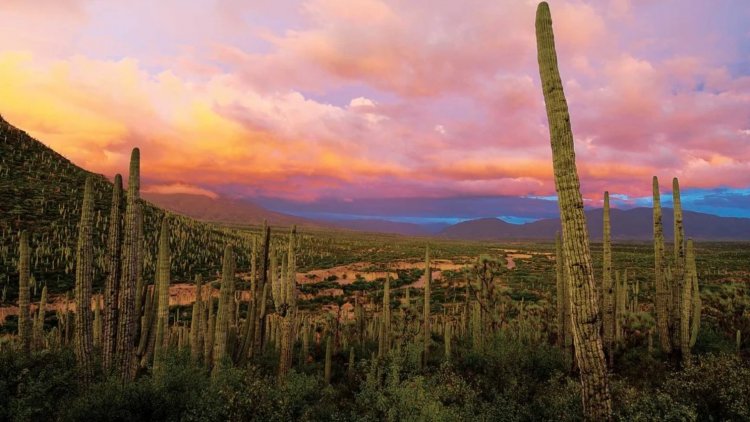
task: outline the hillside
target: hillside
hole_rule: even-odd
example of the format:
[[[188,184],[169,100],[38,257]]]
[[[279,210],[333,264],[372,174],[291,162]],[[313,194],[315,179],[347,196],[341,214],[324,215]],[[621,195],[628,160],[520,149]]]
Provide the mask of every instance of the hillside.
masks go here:
[[[537,239],[551,240],[560,229],[559,219],[546,219],[520,225],[511,224],[495,218],[485,218],[458,223],[441,231],[440,236],[450,238],[472,240]],[[750,219],[724,217],[689,211],[683,211],[686,235],[697,240],[731,241],[750,240]],[[651,240],[653,233],[652,208],[636,208],[628,210],[611,209],[611,227],[613,240]],[[602,209],[586,210],[587,226],[591,239],[598,240],[602,239],[603,216]],[[663,208],[663,221],[666,240],[673,238],[673,221],[672,208]]]
[[[52,292],[69,291],[73,285],[77,230],[85,178],[92,173],[81,168],[0,117],[0,213],[0,286],[10,285],[7,300],[16,294],[17,273],[16,275],[18,237],[21,230],[29,230],[32,252],[32,275],[47,284]],[[187,278],[198,272],[211,273],[217,271],[224,245],[229,241],[249,249],[249,237],[241,235],[237,232],[198,222],[185,217],[173,216],[171,244],[173,249],[173,275],[178,278]],[[102,283],[104,275],[102,267],[110,207],[112,183],[103,176],[95,174],[95,285]],[[146,280],[152,279],[155,258],[157,225],[166,212],[144,200],[144,267]],[[246,254],[240,254],[239,266],[245,265]]]

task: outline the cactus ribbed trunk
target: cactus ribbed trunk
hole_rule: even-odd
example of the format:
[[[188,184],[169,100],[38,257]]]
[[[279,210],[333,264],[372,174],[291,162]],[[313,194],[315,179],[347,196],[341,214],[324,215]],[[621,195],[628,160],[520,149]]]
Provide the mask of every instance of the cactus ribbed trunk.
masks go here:
[[[20,348],[23,354],[29,354],[31,349],[31,341],[32,339],[30,315],[30,292],[29,288],[30,270],[30,256],[29,237],[27,232],[23,231],[20,236],[18,269],[19,273],[19,280],[18,303],[19,307],[18,326],[18,333],[20,344]]]
[[[609,193],[605,191],[604,196],[603,221],[603,266],[601,295],[603,306],[603,336],[604,346],[609,354],[610,367],[613,363],[614,355],[613,345],[615,325],[614,312],[614,290],[612,280],[612,260],[611,237],[610,212]]]
[[[665,255],[664,244],[664,237],[662,221],[662,212],[659,188],[658,179],[655,175],[653,178],[653,209],[654,251],[655,263],[654,270],[655,304],[656,318],[661,350],[665,353],[671,353],[670,322],[670,311],[669,306],[671,293],[666,282],[664,266]]]
[[[683,313],[682,306],[683,302],[682,293],[685,280],[685,265],[684,228],[679,185],[678,178],[673,178],[673,201],[674,223],[674,269],[672,273],[671,293],[672,295],[672,332],[673,348],[682,354],[682,343],[681,339],[682,321],[681,323]]]
[[[107,274],[104,289],[103,335],[102,340],[102,365],[105,373],[110,373],[114,356],[116,343],[118,316],[118,304],[119,286],[121,274],[122,222],[122,176],[118,173],[114,179],[110,214],[109,219],[108,240],[107,261],[106,265]]]
[[[227,356],[228,334],[231,313],[229,308],[234,306],[232,296],[234,280],[234,254],[231,246],[225,246],[222,271],[222,276],[218,309],[216,316],[214,344],[213,349],[213,367],[212,374],[215,376],[221,371],[224,360]]]
[[[283,382],[292,365],[294,338],[295,340],[294,326],[296,322],[297,311],[296,292],[296,227],[293,227],[290,233],[286,261],[286,268],[281,286],[281,296],[283,302],[277,311],[281,317],[281,330],[279,368],[278,375],[279,381]]]
[[[269,260],[271,231],[265,220],[262,231],[263,239],[263,249],[261,255],[260,269],[259,273],[260,277],[260,282],[258,283],[256,292],[254,292],[255,300],[255,306],[256,314],[254,317],[255,321],[253,345],[250,351],[251,355],[259,355],[263,347],[263,341],[265,337],[265,322],[266,305],[268,290],[268,285],[267,287]]]
[[[332,349],[332,339],[330,334],[326,340],[325,360],[324,365],[324,383],[329,386],[331,381]]]
[[[537,8],[536,21],[536,33],[540,74],[550,132],[555,180],[562,225],[564,254],[569,277],[572,308],[573,329],[576,358],[581,376],[584,415],[587,420],[610,420],[612,416],[611,398],[600,331],[601,325],[583,204],[575,160],[574,144],[567,104],[558,68],[550,11],[547,2],[541,2]]]
[[[44,326],[48,293],[46,284],[42,290],[39,308],[37,314],[35,323],[36,329],[34,333],[34,342],[37,348],[44,348],[45,343]]]
[[[680,337],[683,367],[691,364],[691,348],[694,343],[693,332],[697,338],[697,328],[700,323],[700,301],[699,292],[697,289],[697,277],[695,261],[694,246],[691,238],[687,242],[684,284],[681,290],[681,306]],[[698,320],[694,316],[695,309],[694,307],[695,303],[698,303]]]
[[[135,328],[137,315],[135,308],[136,285],[138,276],[137,272],[140,250],[140,246],[137,221],[140,210],[139,201],[140,177],[140,153],[138,148],[134,148],[131,155],[127,200],[124,227],[124,238],[122,251],[123,257],[121,272],[120,291],[118,298],[118,324],[116,344],[116,366],[122,381],[133,380],[135,376]]]
[[[202,278],[200,274],[196,276],[196,284],[195,303],[194,303],[191,317],[190,334],[190,340],[191,358],[194,363],[200,362],[202,355],[203,340],[202,323],[201,319],[202,315],[202,309],[203,305],[202,300]]]
[[[423,313],[423,339],[422,367],[426,367],[429,354],[429,350],[431,335],[430,321],[431,295],[431,279],[432,277],[430,265],[430,257],[429,244],[426,249],[425,260],[425,277],[424,290]]]
[[[76,261],[75,300],[76,304],[75,321],[75,339],[74,344],[79,378],[83,386],[89,385],[93,378],[93,344],[91,302],[94,271],[93,242],[94,207],[93,196],[93,180],[90,176],[86,178],[79,228]]]
[[[154,361],[153,372],[159,378],[162,374],[165,357],[169,343],[168,333],[169,311],[169,295],[170,273],[171,260],[169,242],[169,223],[166,215],[162,221],[159,243],[157,262],[157,279],[156,277],[157,301],[156,326],[154,349]]]

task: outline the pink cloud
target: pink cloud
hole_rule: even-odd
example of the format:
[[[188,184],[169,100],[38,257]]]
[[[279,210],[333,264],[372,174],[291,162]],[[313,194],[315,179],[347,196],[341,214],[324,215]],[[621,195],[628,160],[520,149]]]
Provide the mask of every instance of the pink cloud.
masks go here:
[[[104,7],[101,3],[71,0],[68,8],[32,8],[15,1],[16,8],[0,7],[0,82],[0,113],[83,166],[109,175],[126,170],[129,148],[141,146],[146,188],[205,189],[211,193],[275,196],[310,200],[320,197],[483,195],[548,195],[553,193],[549,139],[537,68],[533,24],[535,2],[344,0],[258,1],[250,8],[237,0],[156,3],[141,1]],[[668,16],[673,0],[658,4],[641,0],[555,0],[551,2],[563,80],[570,106],[582,186],[588,199],[600,198],[602,190],[633,195],[648,195],[651,175],[680,176],[684,187],[749,186],[750,78],[736,72],[740,40],[720,22],[732,16],[695,0]]]

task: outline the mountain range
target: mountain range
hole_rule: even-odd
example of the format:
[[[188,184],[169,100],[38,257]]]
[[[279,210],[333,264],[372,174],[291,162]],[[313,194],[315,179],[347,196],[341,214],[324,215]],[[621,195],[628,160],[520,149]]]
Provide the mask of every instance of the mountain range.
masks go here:
[[[249,201],[228,199],[220,197],[215,199],[195,194],[162,194],[144,193],[144,197],[163,208],[201,220],[237,224],[259,224],[265,218],[273,225],[288,225],[295,224],[302,227],[340,228],[368,232],[391,233],[413,236],[437,236],[447,238],[470,240],[552,240],[560,227],[559,219],[544,219],[524,224],[512,224],[497,218],[483,218],[466,221],[451,225],[433,225],[398,222],[382,219],[353,219],[320,221],[271,211]],[[750,240],[750,219],[744,218],[723,217],[697,212],[683,211],[686,235],[697,240]],[[652,209],[641,207],[626,210],[611,209],[612,238],[618,240],[650,240],[653,234]],[[590,237],[594,240],[602,239],[603,209],[591,209],[586,211],[587,223]],[[673,211],[669,208],[663,208],[664,233],[667,240],[673,236]]]

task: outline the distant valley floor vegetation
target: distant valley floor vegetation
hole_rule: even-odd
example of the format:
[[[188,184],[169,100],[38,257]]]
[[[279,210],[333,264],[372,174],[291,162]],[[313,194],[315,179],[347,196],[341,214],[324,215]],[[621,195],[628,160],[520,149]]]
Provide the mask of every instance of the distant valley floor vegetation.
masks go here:
[[[290,227],[214,225],[165,211],[140,198],[140,150],[133,149],[127,181],[117,174],[113,182],[81,169],[0,118],[0,287],[0,420],[123,421],[157,420],[174,421],[480,421],[597,420],[647,421],[750,420],[750,243],[697,242],[686,237],[677,178],[672,181],[671,238],[665,240],[659,181],[653,178],[653,240],[649,242],[613,243],[609,193],[605,192],[600,243],[590,243],[573,151],[572,131],[558,71],[549,7],[541,3],[536,23],[540,71],[547,110],[562,224],[557,238],[544,242],[463,241]]]

